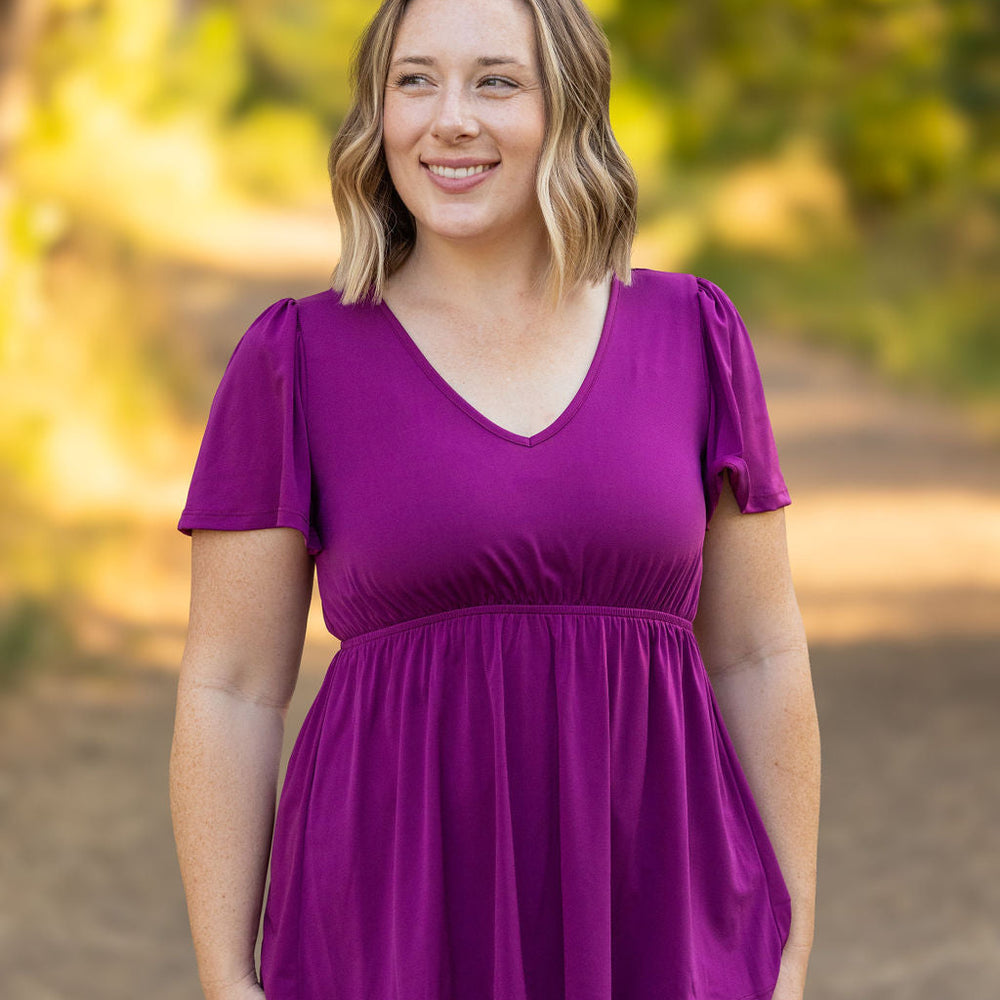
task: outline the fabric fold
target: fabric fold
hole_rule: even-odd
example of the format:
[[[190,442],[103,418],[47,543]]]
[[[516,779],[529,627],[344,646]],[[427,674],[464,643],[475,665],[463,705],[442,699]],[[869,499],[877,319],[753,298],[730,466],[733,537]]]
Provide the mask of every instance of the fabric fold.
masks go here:
[[[722,492],[724,472],[728,471],[734,494],[741,510],[745,513],[773,510],[789,504],[790,498],[780,470],[776,446],[766,404],[762,382],[751,340],[741,317],[727,295],[707,279],[697,278],[697,291],[704,343],[709,399],[709,416],[705,460],[706,514],[710,520]]]
[[[721,1000],[765,994],[775,977],[789,923],[788,894],[717,709],[691,631],[669,621],[554,609],[542,613],[506,612],[450,617],[372,639],[337,653],[287,771],[274,839],[263,984],[278,997],[331,1000],[368,996],[400,1000],[654,1000],[664,982],[683,984],[684,997]],[[322,963],[310,957],[315,948],[324,948]]]

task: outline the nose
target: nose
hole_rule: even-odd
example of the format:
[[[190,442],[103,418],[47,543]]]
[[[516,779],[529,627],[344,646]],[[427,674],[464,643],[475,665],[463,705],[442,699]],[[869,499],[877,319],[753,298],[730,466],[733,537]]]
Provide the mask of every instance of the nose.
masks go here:
[[[464,87],[460,85],[449,85],[442,88],[437,101],[432,129],[432,134],[443,142],[454,143],[467,138],[473,138],[479,134],[479,124],[474,113],[471,100]]]

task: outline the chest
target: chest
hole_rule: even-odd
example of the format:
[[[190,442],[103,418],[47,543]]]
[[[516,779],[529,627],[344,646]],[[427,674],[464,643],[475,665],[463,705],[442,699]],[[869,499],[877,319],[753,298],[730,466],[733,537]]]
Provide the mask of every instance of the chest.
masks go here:
[[[481,319],[409,313],[393,317],[398,325],[398,332],[432,373],[471,408],[494,424],[527,438],[550,426],[572,403],[591,372],[606,330],[609,309],[607,301],[596,300],[558,319],[511,317]]]
[[[318,528],[325,549],[317,563],[330,607],[354,609],[347,630],[369,621],[374,594],[405,617],[456,604],[582,601],[593,604],[663,607],[681,580],[683,593],[697,574],[705,526],[703,463],[707,411],[702,361],[697,340],[686,328],[648,327],[628,309],[617,310],[604,330],[584,379],[568,406],[543,430],[526,436],[492,421],[453,389],[384,313],[335,338],[316,338],[307,346],[309,443]]]

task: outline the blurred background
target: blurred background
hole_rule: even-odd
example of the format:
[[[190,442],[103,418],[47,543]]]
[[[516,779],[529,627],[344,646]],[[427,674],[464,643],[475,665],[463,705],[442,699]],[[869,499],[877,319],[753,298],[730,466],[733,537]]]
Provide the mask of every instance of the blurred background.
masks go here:
[[[812,647],[824,747],[825,790],[817,942],[808,997],[987,1000],[1000,980],[1000,858],[989,832],[1000,824],[1000,238],[1000,10],[991,0],[593,0],[614,47],[613,124],[640,177],[641,223],[634,265],[694,272],[720,283],[737,303],[754,335],[793,505],[787,511],[792,562]],[[275,299],[326,287],[340,243],[325,172],[325,149],[348,103],[347,65],[354,38],[377,4],[331,0],[10,0],[0,6],[0,908],[0,973],[11,998],[198,997],[166,806],[166,765],[187,606],[189,543],[174,530],[213,392],[232,348],[254,315]],[[287,745],[336,647],[314,614]]]

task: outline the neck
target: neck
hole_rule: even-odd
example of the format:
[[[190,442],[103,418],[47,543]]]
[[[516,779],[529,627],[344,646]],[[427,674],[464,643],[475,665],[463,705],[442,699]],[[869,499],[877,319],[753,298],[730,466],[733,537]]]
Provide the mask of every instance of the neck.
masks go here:
[[[530,237],[521,236],[513,240],[470,243],[466,241],[419,237],[410,257],[390,281],[390,294],[393,287],[411,292],[422,289],[421,299],[427,294],[436,299],[445,298],[456,303],[480,303],[488,308],[491,303],[504,303],[507,309],[512,301],[541,301],[545,295],[542,279],[549,261],[548,236],[543,229]]]

